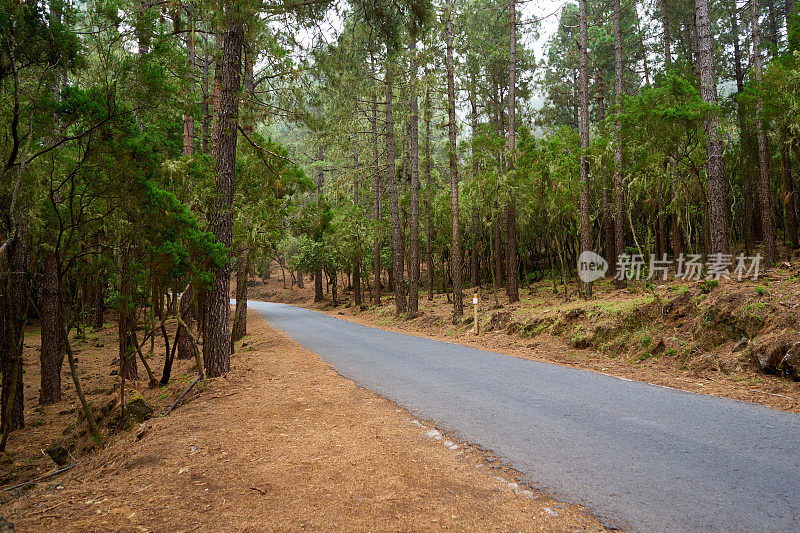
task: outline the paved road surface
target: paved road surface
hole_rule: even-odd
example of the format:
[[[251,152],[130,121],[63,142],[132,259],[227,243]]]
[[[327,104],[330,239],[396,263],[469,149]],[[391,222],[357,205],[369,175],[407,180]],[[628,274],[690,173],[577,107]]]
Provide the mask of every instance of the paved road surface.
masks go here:
[[[248,306],[353,380],[470,441],[490,449],[529,476],[536,485],[560,499],[584,505],[611,525],[639,531],[800,531],[800,416],[771,410],[757,405],[676,390],[555,365],[515,358],[447,343],[362,326],[290,305],[249,301]]]

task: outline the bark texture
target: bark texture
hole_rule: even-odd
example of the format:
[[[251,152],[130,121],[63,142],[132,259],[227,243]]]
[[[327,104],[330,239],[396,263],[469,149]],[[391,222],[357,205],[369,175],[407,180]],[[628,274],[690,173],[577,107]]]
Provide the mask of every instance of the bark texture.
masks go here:
[[[411,82],[409,132],[410,181],[409,260],[409,292],[408,313],[409,317],[415,317],[418,313],[419,285],[420,262],[419,253],[419,193],[420,189],[419,168],[419,122],[417,88],[417,82],[418,60],[416,54],[416,42],[414,42],[411,52],[413,56],[411,67]]]
[[[519,302],[519,271],[517,247],[516,222],[516,213],[514,197],[512,191],[504,209],[504,219],[506,251],[506,275],[507,279],[506,290],[509,303]],[[510,40],[509,85],[508,104],[508,169],[512,174],[515,170],[515,131],[516,57],[516,0],[510,0],[509,8]]]
[[[761,218],[764,246],[764,260],[767,267],[774,266],[776,257],[776,248],[775,231],[771,201],[769,162],[768,146],[766,134],[762,122],[764,107],[763,98],[759,92],[756,104],[755,124],[756,128],[758,145],[759,175],[758,191],[759,195],[759,209]],[[757,2],[750,0],[752,56],[751,62],[752,66],[753,80],[760,85],[762,81],[762,64],[760,44],[760,35]]]
[[[610,271],[615,275],[618,256],[625,252],[625,208],[623,166],[623,152],[620,117],[623,94],[623,67],[622,40],[620,18],[621,4],[620,0],[614,0],[614,15],[613,19],[615,48],[615,81],[614,85],[615,105],[615,115],[616,119],[614,129],[615,148],[614,159],[615,163],[614,174],[614,252],[613,257],[609,259]],[[623,288],[626,284],[625,279],[616,278],[616,288]]]
[[[406,302],[406,294],[403,277],[404,264],[403,243],[404,238],[400,220],[398,192],[398,186],[395,168],[395,145],[393,112],[392,108],[393,94],[393,79],[391,71],[391,66],[387,63],[386,83],[387,87],[386,104],[386,136],[387,158],[387,178],[389,189],[389,199],[392,251],[392,272],[396,314],[405,313],[407,309]]]
[[[61,372],[63,360],[63,323],[60,305],[59,268],[57,255],[53,252],[47,255],[44,262],[44,274],[42,282],[41,307],[41,317],[40,386],[39,405],[45,405],[53,404],[61,400]]]
[[[24,427],[23,401],[24,397],[23,382],[23,361],[22,356],[24,329],[27,318],[28,301],[27,260],[27,221],[22,221],[19,225],[17,237],[10,244],[7,257],[0,257],[0,325],[0,366],[2,370],[2,390],[0,394],[0,428],[4,433],[7,428],[10,432]]]
[[[222,37],[223,43],[219,100],[219,115],[215,130],[216,140],[214,154],[216,169],[215,198],[211,228],[216,240],[230,250],[232,242],[233,219],[232,209],[235,187],[235,170],[239,100],[239,90],[242,68],[243,26],[235,7],[229,4],[227,8],[225,27]],[[208,298],[204,335],[203,354],[204,364],[208,377],[216,377],[229,372],[231,347],[229,317],[230,313],[229,298],[230,272],[230,260],[223,265],[213,269],[214,279]]]
[[[192,285],[189,285],[180,298],[179,311],[183,321],[188,328],[194,328],[195,316],[194,309],[195,305],[194,298],[194,289]],[[189,334],[183,327],[178,329],[176,342],[178,343],[177,352],[178,359],[194,359],[196,355],[196,349]]]
[[[377,308],[381,303],[381,243],[382,239],[381,234],[381,195],[382,197],[381,184],[380,159],[378,148],[377,105],[377,88],[373,88],[372,97],[371,117],[372,141],[373,163],[373,228],[374,236],[373,259],[373,303]],[[371,60],[373,79],[376,77],[374,59]]]
[[[454,320],[463,315],[461,257],[461,243],[459,213],[459,203],[457,149],[457,137],[456,126],[454,68],[453,57],[452,0],[448,0],[445,29],[448,106],[449,169],[450,175],[451,208],[452,226],[451,255],[451,276],[453,284],[454,310]]]
[[[709,214],[709,227],[710,253],[729,253],[728,233],[726,209],[727,201],[726,180],[722,137],[718,131],[719,119],[717,113],[712,113],[707,120],[705,126],[707,141],[707,152],[706,169],[708,182]],[[717,106],[717,92],[714,56],[712,26],[710,15],[710,0],[696,0],[696,19],[698,50],[697,67],[700,79],[701,95],[704,101],[714,106]]]
[[[580,43],[579,66],[580,131],[581,145],[580,175],[582,186],[580,197],[580,225],[581,251],[591,250],[591,234],[589,206],[589,163],[585,153],[589,146],[589,114],[588,91],[588,25],[587,0],[579,0],[579,39]],[[590,298],[592,294],[592,284],[587,282],[584,286],[585,297]],[[615,10],[616,16],[618,16],[618,10]]]
[[[240,245],[237,257],[236,284],[236,303],[234,320],[232,330],[232,341],[236,341],[241,339],[246,335],[247,329],[247,285],[249,269],[250,268],[249,261],[248,252],[246,248]]]
[[[118,309],[117,310],[120,376],[124,379],[129,380],[138,379],[138,367],[136,355],[136,346],[135,331],[137,323],[135,309],[135,288],[130,266],[130,259],[132,252],[127,244],[121,253],[120,260],[120,276]]]

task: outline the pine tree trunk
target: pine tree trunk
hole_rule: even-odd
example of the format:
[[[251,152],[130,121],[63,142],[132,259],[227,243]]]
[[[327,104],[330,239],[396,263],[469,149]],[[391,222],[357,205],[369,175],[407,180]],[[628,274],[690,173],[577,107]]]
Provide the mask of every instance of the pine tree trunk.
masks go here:
[[[589,204],[589,164],[586,152],[589,146],[589,114],[588,91],[588,25],[587,0],[580,0],[579,5],[580,44],[579,67],[580,120],[581,153],[580,172],[582,187],[580,197],[580,227],[581,251],[591,250],[591,234]],[[586,299],[590,298],[592,294],[592,283],[584,283],[584,292]],[[619,17],[619,10],[615,8],[615,16]]]
[[[480,241],[479,224],[479,215],[477,205],[473,205],[472,212],[472,241],[470,253],[470,287],[479,287],[479,245]],[[471,123],[472,145],[471,153],[472,165],[472,177],[473,181],[477,181],[478,167],[478,160],[476,148],[478,121],[476,90],[477,80],[474,72],[471,73],[470,90],[469,94],[471,109]]]
[[[377,90],[375,86],[377,84],[374,60],[372,57],[371,62],[373,80],[372,104],[371,117],[373,160],[373,177],[374,181],[373,196],[373,228],[374,236],[373,259],[373,304],[376,308],[381,305],[381,243],[382,239],[381,232],[381,177],[378,146],[377,111]]]
[[[227,4],[226,25],[223,35],[222,71],[219,102],[219,116],[215,130],[217,140],[214,152],[217,174],[211,230],[218,242],[231,249],[233,224],[232,208],[235,186],[235,171],[239,99],[239,91],[242,68],[243,26],[235,7]],[[213,268],[214,278],[212,287],[208,295],[205,334],[203,347],[204,363],[208,377],[216,377],[229,372],[231,347],[229,318],[230,314],[229,290],[230,280],[230,260],[221,267]]]
[[[726,181],[722,138],[718,131],[719,117],[715,114],[711,114],[705,125],[707,140],[707,152],[706,169],[709,186],[708,196],[710,209],[708,227],[711,253],[728,253],[727,202]],[[712,28],[709,4],[710,0],[696,0],[696,14],[699,51],[697,64],[700,75],[701,95],[704,101],[715,107],[717,103],[716,70],[715,72]]]
[[[418,313],[420,260],[419,255],[419,192],[420,188],[419,171],[419,125],[417,87],[417,81],[418,61],[416,53],[416,41],[410,50],[413,55],[411,66],[411,91],[409,137],[409,152],[411,169],[410,214],[410,233],[409,240],[410,254],[409,259],[410,263],[409,274],[409,306],[408,313],[409,317],[415,317]]]
[[[493,220],[493,224],[494,260],[494,266],[496,285],[498,288],[504,286],[503,263],[502,234],[501,219],[498,213],[496,214]]]
[[[519,302],[519,269],[517,247],[516,222],[516,215],[515,202],[512,194],[504,210],[504,218],[506,253],[506,270],[507,280],[506,291],[509,303]],[[515,130],[516,58],[516,0],[510,0],[509,9],[510,39],[509,89],[508,102],[508,167],[512,174],[515,170]]]
[[[41,342],[40,361],[41,365],[39,405],[47,405],[61,401],[61,372],[63,360],[63,324],[60,306],[59,269],[58,259],[55,252],[47,255],[44,262],[44,273],[42,282],[41,305]]]
[[[0,368],[2,372],[2,388],[0,394],[0,428],[3,432],[7,429],[11,431],[24,428],[23,351],[24,328],[27,318],[28,297],[27,266],[27,219],[19,222],[18,235],[9,245],[8,258],[0,257],[0,326]]]
[[[516,235],[516,215],[515,202],[512,197],[503,210],[503,222],[505,238],[506,280],[506,293],[510,303],[514,303],[519,301],[519,270]]]
[[[758,186],[759,200],[759,209],[761,217],[764,245],[764,254],[765,266],[769,267],[775,265],[776,253],[775,231],[772,210],[771,199],[768,148],[766,134],[761,122],[764,108],[763,98],[759,92],[756,105],[755,123],[757,133],[760,177]],[[753,80],[760,85],[762,81],[762,71],[758,14],[757,3],[751,0],[751,31]]]
[[[406,312],[406,295],[403,277],[404,261],[403,230],[400,224],[400,220],[397,179],[395,169],[395,149],[394,124],[392,107],[393,77],[391,72],[392,66],[387,58],[386,86],[387,84],[386,115],[387,179],[389,187],[389,199],[393,265],[392,267],[393,287],[395,297],[396,315]]]
[[[605,89],[603,73],[602,69],[597,69],[596,79],[597,89],[597,96],[598,120],[602,122],[605,118]]]
[[[453,32],[452,28],[453,4],[452,0],[448,0],[446,5],[447,15],[445,30],[448,107],[449,166],[450,175],[452,231],[451,250],[451,275],[453,283],[454,310],[453,315],[454,321],[463,315],[462,283],[461,268],[461,243],[459,213],[459,203],[457,149],[457,137],[456,128],[454,68],[453,61]]]
[[[241,339],[247,335],[247,287],[249,268],[249,263],[248,252],[245,247],[240,245],[237,257],[236,284],[236,303],[234,320],[232,330],[232,341],[236,341]]]
[[[315,293],[314,302],[320,302],[324,299],[323,290],[323,282],[322,267],[319,267],[314,274],[315,288]],[[317,204],[321,209],[322,203],[322,189],[324,182],[324,170],[320,167],[317,174]],[[323,146],[318,147],[317,161],[320,162],[324,161],[324,157]]]
[[[120,277],[118,311],[118,332],[120,376],[126,380],[138,379],[138,366],[136,356],[135,331],[137,326],[134,282],[130,268],[130,259],[132,252],[127,244],[121,253],[120,260]]]
[[[425,123],[426,127],[425,150],[426,193],[425,206],[425,227],[426,249],[426,262],[428,293],[428,300],[433,302],[434,296],[434,279],[435,267],[433,263],[431,236],[431,223],[430,216],[431,198],[433,193],[431,175],[432,160],[430,147],[431,133],[431,110],[429,89],[426,87],[425,106]]]
[[[734,48],[734,71],[737,90],[737,119],[741,135],[743,148],[747,149],[754,144],[748,127],[746,127],[743,104],[739,97],[744,87],[744,79],[741,52],[739,41],[739,16],[736,1],[730,3],[732,30],[732,37]],[[755,205],[755,198],[751,165],[747,165],[742,173],[744,208],[744,219],[743,223],[745,247],[748,256],[754,248],[756,235],[759,233]]]
[[[363,302],[362,296],[361,277],[362,250],[360,242],[355,242],[356,247],[353,259],[353,276],[352,283],[354,294],[354,301],[355,305],[360,307]],[[353,151],[354,165],[356,180],[354,184],[354,204],[359,207],[360,203],[359,192],[360,187],[358,149],[357,139],[354,139],[353,146]]]
[[[618,255],[625,254],[625,238],[626,234],[625,217],[625,187],[623,177],[623,151],[620,116],[623,96],[623,66],[622,41],[620,19],[621,4],[620,0],[615,0],[613,21],[614,27],[615,55],[615,82],[614,86],[615,102],[615,115],[616,119],[614,129],[615,147],[614,159],[615,163],[614,174],[614,255],[609,262],[611,273],[616,273]],[[626,286],[626,280],[617,278],[616,283],[616,288],[622,288]]]
[[[192,285],[189,285],[183,294],[180,299],[179,311],[183,321],[189,329],[194,327],[194,305],[193,298],[194,290]],[[196,355],[196,349],[191,340],[189,333],[182,328],[178,329],[176,342],[178,343],[177,354],[178,359],[194,359]]]

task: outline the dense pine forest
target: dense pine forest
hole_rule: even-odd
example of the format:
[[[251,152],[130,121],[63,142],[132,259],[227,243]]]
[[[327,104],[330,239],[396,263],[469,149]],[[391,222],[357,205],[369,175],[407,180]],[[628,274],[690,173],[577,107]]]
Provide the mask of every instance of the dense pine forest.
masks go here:
[[[459,322],[474,291],[513,305],[528,284],[546,280],[562,298],[603,299],[578,273],[580,252],[593,251],[607,260],[605,274],[619,289],[635,279],[624,270],[639,260],[643,278],[653,277],[656,262],[687,256],[736,269],[744,258],[760,258],[762,271],[792,258],[797,248],[800,177],[800,23],[794,1],[579,0],[578,4],[482,0],[281,0],[275,1],[5,0],[0,15],[0,210],[0,369],[2,373],[2,451],[11,432],[26,426],[23,403],[32,393],[43,407],[62,400],[62,374],[68,373],[95,441],[104,439],[82,387],[80,365],[71,344],[86,333],[115,326],[118,345],[116,393],[124,410],[127,380],[167,386],[176,360],[192,360],[197,378],[186,386],[228,373],[234,343],[246,335],[248,275],[282,275],[293,285],[313,284],[315,301],[348,299],[361,309],[390,301],[401,320],[418,317],[421,300],[444,294]],[[23,351],[26,323],[40,323],[40,386],[23,387]],[[145,355],[156,338],[165,351],[162,366]]]

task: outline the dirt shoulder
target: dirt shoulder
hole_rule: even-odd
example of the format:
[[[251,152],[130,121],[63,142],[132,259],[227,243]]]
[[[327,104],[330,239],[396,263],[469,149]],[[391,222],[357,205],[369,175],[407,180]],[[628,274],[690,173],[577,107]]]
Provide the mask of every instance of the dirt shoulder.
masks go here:
[[[280,276],[260,281],[250,288],[250,298],[299,305],[363,325],[446,341],[517,357],[569,366],[679,389],[761,404],[781,411],[800,412],[800,383],[780,367],[781,359],[800,338],[800,273],[776,270],[756,283],[727,281],[711,286],[700,283],[674,282],[650,288],[641,283],[617,291],[607,279],[595,284],[595,298],[587,303],[572,295],[565,300],[548,282],[534,283],[520,290],[521,302],[509,305],[501,289],[496,305],[493,294],[484,287],[479,306],[480,336],[472,334],[472,303],[465,298],[465,317],[456,324],[451,321],[452,305],[445,294],[435,294],[431,301],[422,293],[419,301],[420,315],[412,320],[395,316],[392,296],[384,293],[381,306],[353,306],[351,293],[345,293],[335,308],[329,300],[313,302],[313,282],[306,281],[305,289],[289,286],[284,289]]]
[[[578,506],[564,505],[515,483],[513,470],[492,467],[484,453],[436,434],[429,425],[416,420],[407,412],[335,373],[321,360],[251,313],[247,338],[232,359],[232,370],[226,377],[213,380],[191,402],[165,417],[147,421],[143,430],[120,435],[106,447],[79,459],[77,468],[59,477],[43,482],[15,499],[7,499],[0,509],[4,517],[16,523],[18,531],[283,530],[320,529],[359,531],[370,530],[490,529],[540,531],[603,530],[598,521]]]

